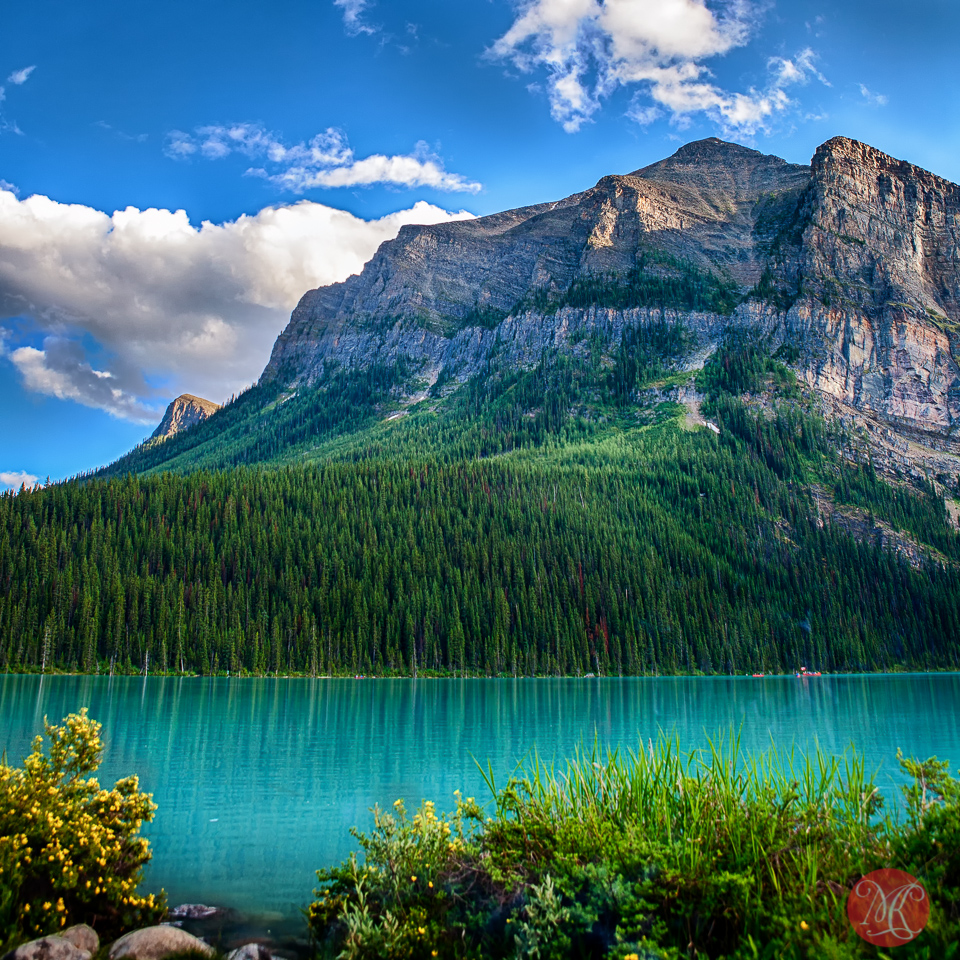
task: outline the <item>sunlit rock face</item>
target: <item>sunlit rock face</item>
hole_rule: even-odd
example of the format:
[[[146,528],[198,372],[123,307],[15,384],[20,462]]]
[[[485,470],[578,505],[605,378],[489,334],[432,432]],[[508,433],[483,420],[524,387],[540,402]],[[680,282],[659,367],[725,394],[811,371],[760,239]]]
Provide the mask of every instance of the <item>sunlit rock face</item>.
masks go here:
[[[936,434],[956,436],[960,425],[960,373],[957,362],[960,328],[960,187],[858,142],[836,137],[819,148],[813,160],[811,183],[804,201],[806,225],[793,261],[779,267],[784,277],[792,270],[799,281],[800,297],[786,316],[787,336],[805,347],[801,367],[808,381],[826,394],[899,425]]]
[[[666,159],[629,174],[606,176],[595,187],[563,199],[468,221],[402,228],[397,239],[384,243],[360,275],[305,294],[276,343],[262,380],[312,382],[334,363],[352,368],[410,360],[426,380],[462,381],[492,364],[508,366],[535,364],[546,350],[583,351],[587,341],[614,350],[624,326],[662,314],[656,305],[623,309],[603,303],[574,303],[571,294],[586,282],[623,283],[635,272],[719,284],[732,296],[695,311],[668,304],[667,315],[680,317],[701,336],[698,349],[717,341],[731,325],[759,326],[775,341],[794,347],[792,362],[799,375],[831,401],[906,430],[948,439],[960,434],[960,187],[854,140],[835,138],[819,147],[809,168],[715,139],[688,144]]]
[[[168,405],[162,421],[149,439],[165,439],[191,427],[203,421],[221,407],[217,403],[188,394],[184,394],[178,397]]]

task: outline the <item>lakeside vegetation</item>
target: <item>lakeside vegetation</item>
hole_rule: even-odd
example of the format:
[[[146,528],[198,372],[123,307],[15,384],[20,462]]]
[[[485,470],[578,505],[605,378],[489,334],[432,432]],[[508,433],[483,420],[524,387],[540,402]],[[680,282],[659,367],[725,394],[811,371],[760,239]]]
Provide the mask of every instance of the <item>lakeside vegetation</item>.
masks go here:
[[[919,878],[932,902],[929,924],[916,941],[897,947],[897,957],[949,960],[960,948],[960,785],[936,757],[923,762],[897,757],[912,782],[904,789],[906,817],[890,816],[861,759],[771,753],[758,757],[741,757],[736,737],[685,757],[666,739],[628,755],[582,752],[556,772],[534,761],[498,790],[489,772],[492,813],[459,796],[453,816],[441,818],[427,801],[410,817],[399,800],[390,813],[377,809],[371,834],[355,832],[362,854],[321,872],[308,920],[321,954],[346,958],[451,957],[583,958],[606,957],[675,960],[682,958],[844,958],[888,956],[859,938],[847,918],[846,898],[859,878],[878,868],[895,867]]]
[[[317,958],[467,958],[669,960],[697,957],[713,960],[848,960],[891,955],[860,940],[847,918],[846,899],[861,877],[881,867],[905,871],[921,883],[930,901],[929,922],[915,940],[897,947],[896,956],[924,960],[950,960],[960,955],[960,784],[946,762],[897,757],[906,781],[901,804],[888,809],[862,759],[852,752],[840,757],[776,752],[746,757],[734,733],[686,755],[667,737],[621,754],[582,749],[559,768],[545,767],[535,756],[500,786],[487,768],[488,798],[457,797],[452,815],[440,815],[429,800],[410,815],[398,799],[389,813],[375,807],[372,832],[352,831],[360,849],[339,865],[317,870],[318,885],[305,916]],[[138,831],[156,809],[133,776],[106,790],[90,777],[103,755],[99,725],[82,711],[46,728],[20,769],[0,763],[0,949],[83,922],[93,925],[106,943],[126,931],[159,922],[166,914],[165,895],[137,891],[150,850]]]
[[[687,428],[679,404],[642,405],[643,390],[670,371],[671,358],[690,344],[686,330],[664,323],[628,331],[614,360],[550,355],[533,369],[480,375],[445,399],[428,400],[393,422],[375,413],[400,374],[339,373],[321,388],[245,417],[243,402],[227,411],[227,428],[195,448],[209,421],[171,443],[166,464],[153,463],[157,447],[136,453],[146,474],[98,477],[0,497],[0,670],[338,675],[537,675],[789,672],[804,666],[829,672],[960,667],[960,540],[932,488],[893,487],[840,455],[848,440],[812,413],[790,371],[751,337],[732,337],[699,374],[705,413],[721,432]],[[821,496],[899,534],[914,550],[912,557],[854,537],[844,526],[818,514]],[[257,441],[273,459],[238,467]]]

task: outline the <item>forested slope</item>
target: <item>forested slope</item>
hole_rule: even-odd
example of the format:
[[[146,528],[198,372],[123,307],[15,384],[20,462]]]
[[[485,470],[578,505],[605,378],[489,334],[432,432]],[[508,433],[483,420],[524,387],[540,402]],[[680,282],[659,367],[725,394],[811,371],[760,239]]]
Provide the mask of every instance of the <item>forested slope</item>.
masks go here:
[[[956,668],[960,665],[960,541],[933,489],[891,487],[842,454],[853,440],[821,421],[788,370],[752,338],[732,336],[697,377],[718,433],[685,423],[686,409],[674,403],[643,402],[644,389],[683,380],[670,359],[689,345],[683,328],[663,325],[630,330],[612,364],[548,356],[535,369],[480,376],[449,396],[425,401],[392,422],[382,419],[392,380],[350,376],[263,413],[257,431],[235,403],[235,428],[203,448],[219,468],[245,459],[254,443],[277,452],[274,464],[207,470],[189,462],[191,431],[181,437],[184,472],[95,478],[0,497],[0,670],[40,669],[336,674],[463,673],[474,675],[779,671]],[[911,550],[895,552],[831,519],[833,512],[894,533]]]

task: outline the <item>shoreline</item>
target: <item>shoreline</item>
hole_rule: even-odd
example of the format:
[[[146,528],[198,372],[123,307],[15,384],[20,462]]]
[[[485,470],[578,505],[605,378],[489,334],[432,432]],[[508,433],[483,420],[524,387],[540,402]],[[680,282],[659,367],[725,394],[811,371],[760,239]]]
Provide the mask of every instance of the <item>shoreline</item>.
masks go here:
[[[495,675],[476,674],[460,675],[423,672],[417,676],[406,674],[384,675],[332,675],[284,674],[280,675],[244,673],[240,674],[220,673],[204,674],[185,672],[152,672],[148,674],[119,672],[113,674],[50,670],[45,672],[33,671],[0,670],[0,676],[21,677],[85,677],[101,679],[141,679],[264,680],[336,681],[351,680],[382,681],[407,680],[472,680],[500,681],[543,680],[595,680],[599,681],[696,679],[701,680],[760,680],[783,679],[821,680],[830,678],[947,676],[960,674],[960,670],[952,669],[923,670],[834,671],[803,675],[798,672],[753,674],[686,673],[632,674],[610,675],[578,674],[556,675],[552,674],[518,675],[507,674]]]

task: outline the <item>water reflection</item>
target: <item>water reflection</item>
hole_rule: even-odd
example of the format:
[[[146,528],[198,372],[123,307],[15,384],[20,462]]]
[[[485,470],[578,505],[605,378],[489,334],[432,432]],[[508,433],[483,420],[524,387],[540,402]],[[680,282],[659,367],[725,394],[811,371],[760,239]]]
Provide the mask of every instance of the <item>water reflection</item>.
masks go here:
[[[353,847],[349,827],[370,825],[369,807],[404,796],[411,806],[428,797],[447,810],[457,787],[483,800],[485,791],[473,758],[490,763],[500,782],[534,748],[548,761],[570,755],[581,742],[633,748],[662,731],[678,738],[685,749],[704,745],[708,736],[740,728],[744,749],[757,752],[774,744],[808,749],[817,741],[828,751],[840,752],[855,743],[887,792],[893,793],[896,748],[924,757],[934,754],[960,761],[960,675],[794,678],[668,678],[640,680],[268,680],[90,677],[0,677],[0,744],[13,762],[25,754],[45,715],[55,721],[85,705],[104,725],[108,751],[101,778],[105,782],[135,771],[160,806],[149,832],[155,854],[147,885],[167,888],[173,902],[205,900],[289,915],[309,899],[315,869],[344,857]]]

